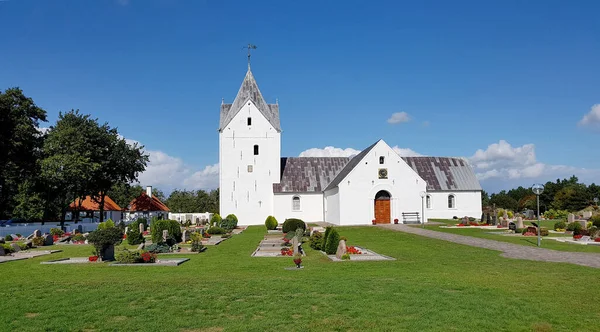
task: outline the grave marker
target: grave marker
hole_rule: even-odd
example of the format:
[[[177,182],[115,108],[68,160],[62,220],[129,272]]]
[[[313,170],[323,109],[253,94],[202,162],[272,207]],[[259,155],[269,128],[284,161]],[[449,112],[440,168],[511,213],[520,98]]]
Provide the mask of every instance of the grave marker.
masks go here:
[[[342,259],[342,256],[347,253],[347,248],[345,240],[340,240],[336,251],[336,256],[338,259]]]
[[[575,217],[574,214],[570,213],[568,215],[567,221],[568,219],[568,223],[571,223],[575,221]]]
[[[517,223],[516,227],[519,228],[524,228],[523,221],[523,219],[520,215],[518,218],[517,216]]]

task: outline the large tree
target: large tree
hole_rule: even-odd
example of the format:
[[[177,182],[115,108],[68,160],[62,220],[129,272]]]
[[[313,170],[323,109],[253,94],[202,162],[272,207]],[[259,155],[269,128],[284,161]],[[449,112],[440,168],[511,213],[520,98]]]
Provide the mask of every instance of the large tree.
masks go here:
[[[36,163],[40,155],[40,149],[43,142],[43,136],[38,129],[40,122],[46,122],[46,112],[35,104],[31,98],[26,97],[19,88],[12,88],[0,93],[0,219],[10,218],[15,204],[14,199],[17,195],[19,185],[28,180],[37,173]]]

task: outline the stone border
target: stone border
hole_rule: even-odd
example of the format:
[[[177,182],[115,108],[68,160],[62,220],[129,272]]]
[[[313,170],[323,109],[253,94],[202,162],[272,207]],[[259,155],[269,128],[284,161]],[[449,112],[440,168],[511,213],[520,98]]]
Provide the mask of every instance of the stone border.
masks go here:
[[[25,251],[20,251],[16,253],[10,254],[11,255],[0,256],[0,263],[4,263],[12,261],[17,261],[22,260],[39,257],[59,252],[62,252],[62,250],[46,250],[42,251],[38,250],[29,250]]]
[[[323,251],[318,251],[327,257],[332,261],[336,262],[351,261],[385,261],[396,260],[396,258],[376,253],[376,252],[357,246],[353,246],[362,252],[362,254],[348,255],[351,257],[349,260],[343,260],[336,257],[336,255],[329,255]]]
[[[63,258],[42,262],[39,264],[91,264],[91,263],[95,264],[99,264],[104,263],[101,261],[91,262],[88,257],[75,257],[71,258]]]
[[[507,230],[510,228],[506,227],[502,227],[498,228],[497,226],[458,226],[452,225],[454,226],[439,226],[439,228],[454,229],[481,229],[494,230],[492,229],[501,230]]]
[[[190,260],[189,258],[183,258],[179,259],[157,260],[156,263],[122,263],[114,262],[108,265],[111,266],[178,266]]]
[[[590,241],[583,241],[575,240],[571,237],[544,237],[544,239],[550,239],[563,243],[568,243],[582,245],[587,245],[600,246],[600,242]]]

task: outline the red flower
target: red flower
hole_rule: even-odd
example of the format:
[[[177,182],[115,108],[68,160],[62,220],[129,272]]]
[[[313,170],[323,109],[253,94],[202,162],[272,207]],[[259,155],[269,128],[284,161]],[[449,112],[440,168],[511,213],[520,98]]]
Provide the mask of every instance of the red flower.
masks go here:
[[[574,235],[573,238],[577,240],[582,238],[584,236],[582,235]]]
[[[600,242],[600,237],[596,237],[594,241],[596,242]]]
[[[350,254],[362,254],[362,252],[353,246],[349,246],[348,248],[347,246],[347,253]]]
[[[293,256],[293,253],[291,249],[287,248],[283,248],[282,250],[281,248],[281,255],[284,256]]]
[[[89,261],[92,262],[96,262],[98,260],[98,256],[89,256]]]
[[[144,252],[141,256],[142,259],[144,263],[154,263],[156,260],[157,255],[149,252]]]

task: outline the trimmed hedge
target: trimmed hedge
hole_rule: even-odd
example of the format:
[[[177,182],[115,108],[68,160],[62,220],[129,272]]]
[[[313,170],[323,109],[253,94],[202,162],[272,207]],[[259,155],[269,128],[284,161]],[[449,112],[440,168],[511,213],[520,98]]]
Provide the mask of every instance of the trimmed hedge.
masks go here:
[[[290,219],[285,220],[282,227],[282,232],[285,233],[291,232],[295,232],[297,228],[301,228],[306,231],[306,225],[302,220],[294,218],[290,218]]]
[[[274,230],[277,228],[278,224],[278,223],[275,217],[273,216],[268,216],[265,221],[265,225],[268,231],[269,230]]]
[[[145,242],[145,240],[142,233],[139,232],[139,225],[136,229],[136,227],[132,227],[130,230],[129,228],[127,234],[126,232],[127,237],[126,238],[129,245],[138,245],[144,242]]]
[[[322,250],[323,242],[323,234],[317,231],[316,231],[310,236],[309,240],[309,244],[312,249],[317,250]]]
[[[327,239],[333,227],[331,226],[328,227],[327,226],[322,240],[321,249],[322,250],[324,251],[326,247],[327,243]]]
[[[228,231],[230,231],[236,228],[237,226],[238,221],[237,217],[233,214],[229,214],[226,218],[222,220],[219,226],[220,227]]]
[[[567,225],[564,221],[559,221],[554,224],[554,230],[561,229],[566,229]]]
[[[338,245],[340,240],[340,236],[336,229],[332,227],[331,231],[329,232],[325,249],[325,252],[330,255],[336,253]]]
[[[226,234],[227,232],[226,230],[220,227],[210,227],[206,232],[209,234],[213,235],[218,234]]]
[[[582,226],[579,222],[573,222],[568,224],[566,230],[569,231],[573,231],[573,232],[577,231],[581,231],[583,227]]]
[[[173,238],[177,243],[181,242],[182,233],[180,224],[175,220],[156,220],[151,227],[152,237],[152,243],[160,243],[164,242],[163,239],[163,230],[168,230],[168,236]]]
[[[211,227],[215,226],[219,226],[222,220],[222,217],[217,213],[215,213],[212,217],[210,221],[210,225]]]

